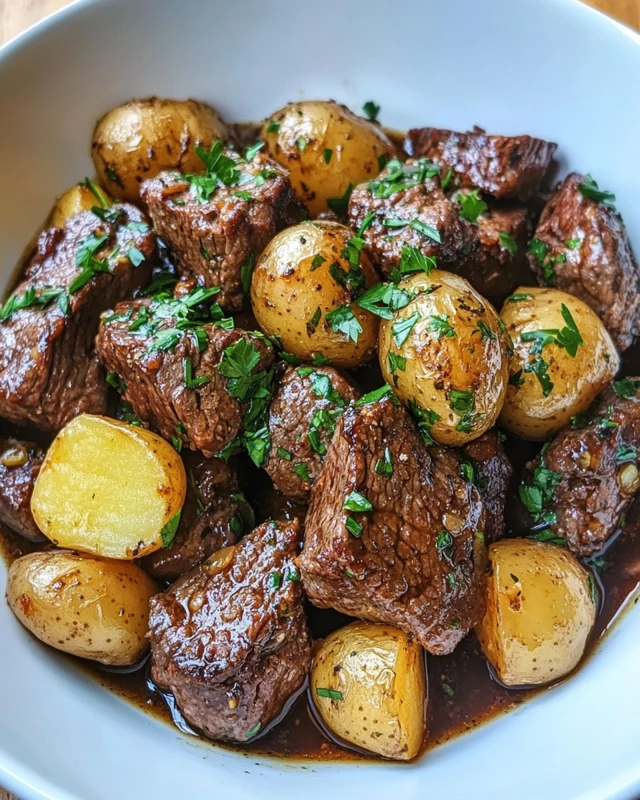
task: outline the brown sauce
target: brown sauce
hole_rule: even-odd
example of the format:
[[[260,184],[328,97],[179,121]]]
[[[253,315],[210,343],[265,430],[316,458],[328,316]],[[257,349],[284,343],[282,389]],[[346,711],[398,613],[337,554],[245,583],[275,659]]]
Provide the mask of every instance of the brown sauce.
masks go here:
[[[507,689],[492,676],[475,637],[472,632],[451,655],[427,658],[429,685],[428,734],[423,753],[514,708],[546,688]],[[372,760],[376,757],[339,744],[325,731],[315,717],[306,687],[295,699],[281,719],[254,742],[238,747],[212,742],[211,746],[240,750],[251,755],[306,760]],[[637,601],[640,584],[640,499],[629,512],[624,529],[600,556],[589,560],[599,566],[596,574],[602,599],[601,608],[585,658],[592,654],[622,610]],[[166,697],[155,688],[149,678],[149,662],[132,671],[112,671],[67,655],[70,667],[79,668],[106,688],[155,717],[195,735],[176,709],[170,696]],[[265,473],[254,470],[247,481],[254,489],[249,498],[256,509],[258,520],[278,515],[293,516],[305,511],[291,505],[271,489]],[[335,612],[320,610],[308,604],[308,617],[313,637],[317,639],[348,623],[349,618]],[[8,564],[23,554],[45,548],[0,528],[0,553]],[[505,444],[514,468],[514,489],[521,467],[538,451],[536,445],[513,439]],[[376,388],[383,382],[376,366],[368,365],[351,372],[364,392]],[[622,368],[623,375],[640,375],[640,344],[625,352]],[[509,535],[524,535],[513,498],[507,509]],[[236,126],[236,137],[245,144],[255,141],[259,126],[249,123]],[[48,443],[36,431],[16,432],[12,426],[0,420],[0,431]],[[393,131],[386,131],[396,143],[401,144],[403,134]]]

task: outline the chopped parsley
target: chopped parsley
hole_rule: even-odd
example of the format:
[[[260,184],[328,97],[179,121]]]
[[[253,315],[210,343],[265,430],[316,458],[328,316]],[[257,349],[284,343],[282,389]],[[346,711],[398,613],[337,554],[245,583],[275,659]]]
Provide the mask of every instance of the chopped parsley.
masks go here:
[[[573,250],[578,249],[581,244],[581,240],[578,238],[571,238],[566,240],[565,241],[565,245],[568,249]]]
[[[318,306],[310,320],[307,321],[306,326],[308,336],[312,336],[315,332],[320,321],[321,317],[321,310]]]
[[[310,476],[307,464],[302,462],[293,466],[292,470],[297,477],[301,480],[306,483],[310,483]]]
[[[388,218],[383,221],[383,226],[389,228],[401,228],[408,227],[416,231],[422,235],[438,243],[442,241],[439,231],[435,228],[418,219],[409,220],[398,218]]]
[[[277,456],[285,460],[290,461],[292,460],[292,454],[287,450],[281,447],[277,448]]]
[[[557,282],[557,277],[555,271],[555,264],[566,262],[566,255],[562,253],[552,256],[549,255],[549,246],[536,236],[530,243],[528,252],[534,256],[542,273],[542,276],[546,284],[550,286],[555,286]]]
[[[322,254],[318,253],[312,259],[310,267],[310,271],[314,271],[321,267],[327,260]]]
[[[256,261],[255,254],[251,252],[246,263],[241,268],[241,278],[242,290],[245,297],[249,295],[253,271],[254,271]]]
[[[481,416],[473,413],[475,408],[475,397],[472,391],[452,389],[449,393],[449,406],[460,418],[455,430],[466,433],[470,433],[474,422]]]
[[[431,435],[431,430],[434,424],[438,422],[441,418],[437,412],[429,409],[425,409],[418,405],[415,400],[410,400],[409,405],[410,410],[417,424],[422,440],[427,445],[433,445],[434,441]]]
[[[276,121],[272,120],[268,123],[266,130],[266,133],[269,134],[274,133],[278,133],[280,130],[280,123]]]
[[[373,510],[373,507],[370,501],[362,494],[356,491],[352,491],[345,500],[343,504],[343,509],[356,512],[365,512]]]
[[[450,533],[446,530],[441,530],[437,535],[435,543],[436,549],[446,557],[450,562],[453,555],[453,539]]]
[[[363,528],[362,524],[352,517],[348,515],[345,519],[345,526],[348,532],[356,538],[361,536]]]
[[[518,246],[515,239],[509,232],[505,231],[501,231],[499,234],[499,242],[501,246],[507,250],[512,257],[513,257],[517,254]]]
[[[332,158],[333,153],[333,149],[325,148],[323,152],[323,159],[325,164],[329,164]]]
[[[395,312],[409,304],[414,297],[414,294],[404,289],[399,288],[393,283],[378,283],[366,290],[362,296],[356,301],[358,306],[384,319],[392,319]]]
[[[270,588],[275,589],[280,588],[282,579],[280,571],[273,571],[270,575],[269,582]]]
[[[379,401],[386,397],[387,397],[396,405],[400,404],[390,385],[386,384],[383,386],[364,395],[354,403],[357,406],[368,405]]]
[[[310,373],[311,387],[314,394],[321,398],[329,401],[340,407],[344,407],[347,403],[340,393],[334,388],[328,375],[316,372]]]
[[[575,358],[579,346],[584,345],[584,341],[580,332],[567,306],[563,303],[561,307],[562,316],[566,324],[562,329],[545,329],[533,331],[529,331],[522,333],[520,337],[522,341],[535,342],[530,352],[533,354],[539,354],[545,346],[552,344],[565,349],[571,357]]]
[[[337,198],[327,198],[327,206],[338,216],[344,216],[347,211],[350,197],[354,187],[350,182],[343,195]]]
[[[108,234],[98,236],[94,234],[88,237],[81,243],[76,255],[76,266],[81,269],[80,274],[70,283],[68,291],[72,294],[78,291],[88,284],[97,273],[104,273],[113,274],[106,257],[100,259],[96,257],[97,252],[101,250],[109,238]]]
[[[522,503],[531,516],[534,524],[552,525],[557,521],[555,512],[548,510],[549,505],[553,503],[555,490],[557,485],[563,477],[561,473],[547,468],[544,464],[544,448],[540,456],[539,464],[534,471],[529,484],[522,483],[519,487],[519,496]]]
[[[391,330],[394,341],[397,347],[401,347],[405,342],[421,316],[420,312],[417,310],[414,314],[407,318],[397,320],[392,325]]]
[[[524,366],[524,372],[529,373],[533,373],[539,381],[542,391],[543,397],[548,397],[553,390],[554,384],[548,374],[549,364],[541,356],[537,356],[534,360]]]
[[[620,445],[615,452],[615,459],[617,463],[621,463],[634,462],[638,460],[638,452],[636,448],[630,445]]]
[[[333,332],[338,333],[342,333],[355,343],[357,343],[360,335],[363,331],[362,327],[353,312],[349,305],[341,305],[326,314],[325,319],[330,325]]]
[[[389,447],[385,447],[384,458],[378,460],[375,465],[375,472],[380,475],[389,476],[393,474],[393,463]]]
[[[435,257],[431,256],[424,256],[417,247],[409,245],[404,245],[402,249],[400,263],[400,274],[402,275],[422,271],[429,275],[432,269],[437,269],[437,263]]]
[[[185,358],[183,362],[185,385],[189,388],[198,388],[211,382],[211,378],[208,376],[202,376],[195,378],[193,376],[192,358]]]
[[[616,198],[614,194],[608,191],[602,190],[599,188],[597,183],[590,174],[587,174],[584,181],[578,185],[578,189],[583,196],[605,206],[615,212],[615,202]]]
[[[402,371],[403,373],[406,369],[406,358],[399,354],[389,351],[388,356],[388,368],[390,373],[393,374],[397,371]]]
[[[260,150],[264,147],[265,143],[262,141],[258,141],[246,148],[245,152],[244,157],[247,162],[251,162]]]
[[[428,158],[418,158],[411,164],[404,163],[397,159],[390,159],[386,165],[387,174],[369,182],[369,190],[374,198],[387,199],[398,192],[407,190],[416,186],[423,184],[429,179],[439,175],[441,169]]]
[[[494,333],[484,321],[480,320],[478,323],[478,327],[472,331],[472,335],[479,334],[481,338],[481,341],[486,339],[489,340],[496,340],[497,338],[496,334]]]
[[[363,111],[367,118],[372,121],[377,121],[378,116],[380,111],[380,106],[376,104],[372,101],[366,101],[363,106]]]
[[[519,387],[523,386],[525,381],[523,375],[523,370],[519,368],[515,373],[511,374],[508,381],[509,385],[513,385],[514,386]]]
[[[161,530],[161,539],[163,548],[168,548],[172,543],[178,528],[181,516],[181,508],[163,527]]]
[[[529,300],[531,299],[531,295],[527,293],[515,293],[507,298],[507,302],[512,303]]]
[[[324,366],[330,363],[330,361],[327,357],[320,353],[313,353],[312,364],[315,366]]]
[[[443,191],[446,191],[450,184],[453,177],[453,168],[449,167],[446,172],[444,176],[441,180],[441,187]]]
[[[261,727],[262,727],[260,722],[259,722],[251,728],[247,733],[246,735],[246,739],[249,739],[255,736],[260,731]]]
[[[635,397],[640,386],[640,382],[630,377],[627,377],[620,380],[612,382],[612,386],[615,392],[621,397],[628,399]]]
[[[300,137],[296,142],[296,146],[300,151],[304,151],[306,149],[308,142],[304,137]]]
[[[221,185],[228,186],[238,185],[241,178],[241,172],[235,159],[224,154],[224,143],[220,140],[215,140],[208,151],[197,145],[195,151],[205,167],[205,173],[200,175],[185,174],[184,178],[194,192],[199,202],[207,202]]]
[[[487,210],[488,206],[481,198],[477,189],[473,189],[466,193],[458,192],[455,198],[460,206],[459,216],[471,223],[476,224],[479,216]]]
[[[341,701],[344,699],[343,694],[339,690],[329,689],[330,688],[316,687],[316,694],[320,697],[326,698],[330,699],[334,701]]]
[[[455,329],[449,324],[449,315],[429,315],[426,330],[436,333],[436,338],[439,340],[443,338],[456,338],[457,336]]]
[[[60,301],[68,296],[63,288],[56,288],[47,286],[36,289],[34,286],[30,287],[20,296],[16,294],[11,295],[0,309],[0,322],[3,322],[10,318],[17,311],[33,307],[44,308],[48,306],[57,299],[64,314],[65,312]]]
[[[534,540],[564,547],[566,545],[566,541],[563,537],[559,537],[550,529],[546,528],[528,536],[527,538]]]

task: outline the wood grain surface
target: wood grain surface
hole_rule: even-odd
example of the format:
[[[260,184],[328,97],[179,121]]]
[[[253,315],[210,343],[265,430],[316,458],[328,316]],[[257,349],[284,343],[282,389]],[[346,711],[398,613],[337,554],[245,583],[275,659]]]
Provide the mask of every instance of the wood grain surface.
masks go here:
[[[12,38],[41,19],[68,4],[71,0],[0,0],[0,45]],[[640,29],[640,0],[588,0],[588,4],[593,6],[616,18],[634,28]],[[14,796],[9,794],[0,788],[0,800],[17,800]]]

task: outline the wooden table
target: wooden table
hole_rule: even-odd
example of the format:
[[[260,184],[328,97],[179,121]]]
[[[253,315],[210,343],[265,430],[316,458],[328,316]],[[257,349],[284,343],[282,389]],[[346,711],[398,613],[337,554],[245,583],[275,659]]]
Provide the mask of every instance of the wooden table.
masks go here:
[[[40,19],[68,4],[71,0],[0,0],[0,45]],[[640,0],[586,0],[592,5],[635,28],[640,29]],[[0,800],[17,800],[17,799],[0,788]]]

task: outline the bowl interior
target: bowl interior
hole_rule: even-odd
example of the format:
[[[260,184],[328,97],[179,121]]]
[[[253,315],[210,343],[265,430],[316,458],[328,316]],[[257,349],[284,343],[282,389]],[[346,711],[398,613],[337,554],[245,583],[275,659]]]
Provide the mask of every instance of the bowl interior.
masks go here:
[[[153,94],[201,99],[212,103],[230,120],[259,120],[287,101],[302,98],[335,98],[358,110],[369,98],[382,105],[382,123],[397,128],[428,124],[462,130],[478,123],[492,132],[533,134],[559,142],[560,168],[591,172],[602,186],[615,192],[636,250],[640,252],[640,206],[634,202],[638,187],[637,144],[640,139],[640,38],[572,0],[447,0],[408,0],[401,7],[389,0],[325,0],[321,7],[284,0],[258,4],[250,0],[96,0],[77,4],[4,50],[0,57],[0,281],[6,286],[20,253],[46,215],[55,196],[92,171],[88,148],[94,121],[109,108],[132,97]],[[0,781],[27,798],[54,797],[58,800],[207,798],[232,788],[235,798],[273,797],[300,792],[311,798],[322,796],[415,797],[490,798],[517,785],[520,798],[631,798],[640,786],[640,716],[629,712],[640,705],[636,665],[640,660],[640,611],[629,612],[576,677],[510,714],[435,751],[413,765],[342,765],[261,761],[201,743],[151,719],[99,687],[28,636],[0,602],[0,709]],[[0,592],[4,592],[5,570],[0,564]]]

